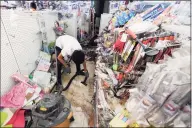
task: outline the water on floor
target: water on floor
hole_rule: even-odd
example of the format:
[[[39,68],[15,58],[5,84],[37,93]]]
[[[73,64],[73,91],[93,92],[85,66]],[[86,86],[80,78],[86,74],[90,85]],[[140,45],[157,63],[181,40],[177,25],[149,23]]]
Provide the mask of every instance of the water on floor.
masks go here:
[[[94,88],[93,86],[94,82],[94,77],[95,63],[91,61],[88,61],[87,64],[87,68],[89,72],[89,77],[87,81],[87,86],[86,86],[80,83],[84,80],[84,76],[78,76],[75,78],[70,86],[67,91],[63,92],[64,96],[71,102],[72,106],[72,110],[74,115],[75,120],[72,124],[71,122],[71,127],[88,127],[88,122],[89,118],[93,112],[93,107],[91,103],[91,101],[93,96]],[[71,66],[71,74],[64,74],[62,77],[64,87],[66,86],[70,79],[75,73],[76,72],[76,68],[74,63],[72,63]]]

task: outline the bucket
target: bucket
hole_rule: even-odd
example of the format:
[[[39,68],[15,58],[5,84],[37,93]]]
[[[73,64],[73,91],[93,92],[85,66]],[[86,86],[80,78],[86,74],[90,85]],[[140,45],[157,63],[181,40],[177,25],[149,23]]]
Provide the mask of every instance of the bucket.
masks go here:
[[[70,113],[65,121],[60,124],[53,127],[54,128],[68,127],[70,126],[70,119],[72,118],[73,114],[71,111]]]

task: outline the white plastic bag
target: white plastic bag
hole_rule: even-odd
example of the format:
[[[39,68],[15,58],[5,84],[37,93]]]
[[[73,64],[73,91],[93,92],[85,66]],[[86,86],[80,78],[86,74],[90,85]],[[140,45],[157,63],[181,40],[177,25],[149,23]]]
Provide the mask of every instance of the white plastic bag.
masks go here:
[[[158,26],[157,26],[151,22],[147,21],[144,21],[140,23],[136,23],[130,26],[129,25],[130,30],[131,30],[136,34],[138,34],[146,32],[153,32],[157,30],[158,28]]]
[[[167,66],[164,64],[160,64],[156,65],[158,64],[147,63],[146,65],[146,69],[142,76],[140,77],[137,85],[136,85],[138,88],[141,94],[143,92],[145,95],[145,91],[146,92],[148,88],[151,88],[148,86],[152,86],[151,84],[153,81],[153,79],[158,78],[159,74],[160,76],[160,72]]]
[[[34,72],[33,81],[35,82],[42,87],[43,87],[43,88],[48,86],[50,82],[51,78],[51,73],[49,73],[41,71],[36,71]]]
[[[186,105],[182,110],[176,119],[174,120],[173,125],[175,127],[190,127],[191,125],[191,119],[190,121],[191,117],[191,109],[189,105]]]
[[[133,89],[130,89],[130,96],[125,105],[127,110],[131,113],[133,112],[136,106],[141,99],[140,100],[139,92],[137,88]]]

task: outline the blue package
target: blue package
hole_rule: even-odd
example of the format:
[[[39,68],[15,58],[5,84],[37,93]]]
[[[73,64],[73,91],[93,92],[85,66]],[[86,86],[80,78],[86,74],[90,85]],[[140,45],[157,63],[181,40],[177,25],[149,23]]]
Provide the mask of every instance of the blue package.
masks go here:
[[[115,27],[118,27],[119,25],[118,21],[115,22]]]
[[[129,20],[133,17],[135,16],[135,12],[131,11],[130,12],[128,16],[129,17],[128,21]]]
[[[155,8],[151,11],[142,17],[144,22],[146,20],[149,19],[154,19],[155,18],[163,12],[170,4],[171,3],[164,3],[160,4]]]
[[[119,16],[118,15],[117,20],[119,24],[120,25],[124,25],[124,24],[123,20],[121,16]]]
[[[130,11],[128,15],[126,12],[122,12],[122,15],[119,17],[118,18],[119,24],[122,25],[123,25],[127,22],[133,17],[135,16],[135,13],[132,11]]]
[[[170,4],[171,3],[164,3],[162,4],[161,5],[162,8],[159,12],[159,14],[158,12],[155,16],[155,14],[151,16],[151,19],[154,19],[155,18],[163,12]]]
[[[114,6],[114,8],[118,8],[118,3],[115,3]]]
[[[130,19],[135,16],[136,13],[133,11],[132,11],[129,13]]]
[[[129,19],[129,15],[125,12],[122,13],[122,14],[125,21],[126,23]]]
[[[123,117],[122,121],[123,120],[125,122],[129,119],[127,117]]]
[[[121,19],[124,25],[126,22],[126,21],[124,17],[124,16],[123,12],[121,15]]]
[[[154,4],[147,3],[143,3],[143,2],[135,6],[136,7],[135,11],[139,13],[141,13],[154,6]]]

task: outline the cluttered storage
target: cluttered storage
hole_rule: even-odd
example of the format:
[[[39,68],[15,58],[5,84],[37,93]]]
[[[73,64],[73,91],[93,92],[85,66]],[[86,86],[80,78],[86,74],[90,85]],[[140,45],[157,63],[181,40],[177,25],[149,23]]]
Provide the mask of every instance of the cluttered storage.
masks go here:
[[[123,1],[92,1],[1,1],[1,84],[0,121],[1,127],[24,127],[28,128],[33,127],[191,127],[191,96],[190,57],[191,53],[190,49],[191,37],[190,33],[191,3],[188,1],[131,1],[127,0]]]

